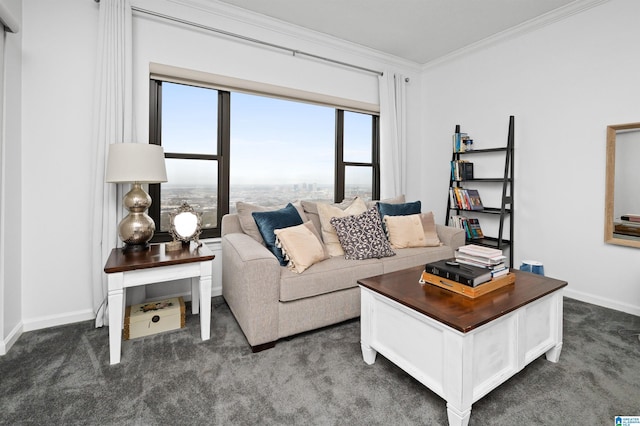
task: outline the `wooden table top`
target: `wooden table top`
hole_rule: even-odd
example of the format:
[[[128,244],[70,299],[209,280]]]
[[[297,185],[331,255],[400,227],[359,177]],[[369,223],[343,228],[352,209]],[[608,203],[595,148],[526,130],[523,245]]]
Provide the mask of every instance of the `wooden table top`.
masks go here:
[[[566,286],[567,282],[534,274],[511,269],[511,273],[516,275],[515,283],[495,290],[474,299],[458,294],[428,283],[421,285],[419,280],[424,269],[423,265],[413,268],[363,279],[358,281],[360,285],[371,290],[464,333],[468,332],[499,317],[515,310],[531,302]]]
[[[114,248],[111,252],[104,268],[105,273],[113,273],[173,265],[211,260],[215,258],[213,252],[204,244],[198,247],[193,241],[189,244],[184,244],[182,250],[170,251],[165,251],[165,244],[151,244],[148,250],[137,252],[124,252],[122,248]]]

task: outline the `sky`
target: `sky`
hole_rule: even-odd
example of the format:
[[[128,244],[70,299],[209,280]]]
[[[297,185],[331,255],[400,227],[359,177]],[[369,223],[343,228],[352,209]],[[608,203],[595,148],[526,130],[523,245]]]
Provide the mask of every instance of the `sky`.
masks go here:
[[[231,185],[248,184],[298,184],[303,183],[332,184],[334,180],[334,168],[335,108],[234,92],[231,96]],[[164,82],[162,86],[162,142],[165,152],[184,152],[208,154],[216,154],[217,126],[217,91]],[[371,162],[371,116],[345,111],[345,161]],[[215,181],[217,170],[208,161],[186,160],[167,160],[168,184],[185,184]],[[370,182],[370,171],[366,173],[347,173],[352,183],[365,184]]]

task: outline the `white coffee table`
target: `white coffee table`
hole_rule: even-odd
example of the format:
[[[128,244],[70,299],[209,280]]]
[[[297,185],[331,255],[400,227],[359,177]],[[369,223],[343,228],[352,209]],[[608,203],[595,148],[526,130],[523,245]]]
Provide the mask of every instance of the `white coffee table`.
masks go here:
[[[378,352],[447,401],[449,425],[468,425],[472,404],[521,370],[528,364],[543,354],[552,362],[558,362],[562,345],[563,288],[566,282],[514,270],[516,282],[475,299],[471,299],[430,284],[418,284],[423,266],[359,280],[361,291],[361,343],[364,362],[373,364]]]

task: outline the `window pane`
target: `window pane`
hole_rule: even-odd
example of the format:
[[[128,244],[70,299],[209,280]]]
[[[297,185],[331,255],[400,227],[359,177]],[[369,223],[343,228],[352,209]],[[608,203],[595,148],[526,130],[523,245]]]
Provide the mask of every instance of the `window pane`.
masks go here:
[[[187,202],[195,211],[202,214],[202,229],[217,227],[217,189],[218,161],[212,160],[166,159],[166,165],[168,182],[161,185],[161,210],[160,231],[170,231],[169,214],[177,209],[183,202]]]
[[[230,211],[234,211],[236,201],[252,202],[263,206],[283,206],[298,199],[333,200],[335,149],[335,109],[303,103],[239,93],[231,93]]]
[[[366,114],[344,111],[344,161],[350,162],[372,163],[372,116]]]
[[[162,143],[165,152],[178,153],[216,154],[217,148],[217,138],[218,126],[217,122],[218,100],[218,94],[216,90],[164,82],[162,86]]]
[[[372,200],[372,168],[363,166],[347,166],[345,169],[345,199],[351,198],[358,196],[366,200]]]

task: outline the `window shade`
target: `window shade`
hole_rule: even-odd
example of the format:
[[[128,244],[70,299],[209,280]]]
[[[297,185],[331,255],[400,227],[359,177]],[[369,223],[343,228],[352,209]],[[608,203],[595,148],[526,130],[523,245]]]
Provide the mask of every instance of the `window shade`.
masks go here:
[[[328,95],[248,80],[193,70],[167,65],[150,63],[150,78],[174,83],[189,84],[221,90],[248,93],[322,105],[352,111],[378,115],[380,110],[379,105]]]

